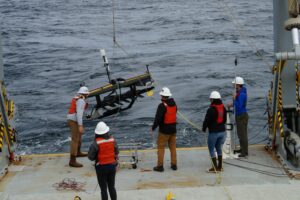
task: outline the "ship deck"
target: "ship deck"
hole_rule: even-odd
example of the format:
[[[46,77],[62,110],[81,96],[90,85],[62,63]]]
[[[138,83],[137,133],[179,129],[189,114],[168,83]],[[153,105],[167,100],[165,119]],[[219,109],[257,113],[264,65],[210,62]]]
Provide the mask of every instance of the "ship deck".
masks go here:
[[[266,199],[279,200],[288,198],[290,200],[300,198],[300,181],[291,178],[286,175],[286,171],[278,161],[271,154],[264,150],[264,146],[254,146],[249,149],[249,157],[245,159],[232,159],[228,158],[224,160],[224,172],[217,174],[206,173],[206,169],[211,166],[207,149],[203,148],[178,149],[177,153],[178,165],[178,171],[173,171],[170,167],[170,159],[168,149],[165,153],[165,171],[161,173],[152,171],[153,166],[156,164],[156,150],[140,150],[138,153],[139,161],[137,165],[137,169],[132,169],[131,166],[123,163],[116,176],[116,187],[119,200],[138,200],[136,199],[146,200],[165,199],[168,192],[172,192],[175,196],[176,200],[223,199]],[[75,196],[79,196],[83,200],[93,200],[100,199],[100,190],[97,182],[93,163],[86,158],[79,158],[78,161],[84,164],[84,168],[72,168],[68,167],[69,155],[67,154],[27,155],[22,157],[22,161],[9,166],[7,175],[2,178],[0,185],[0,199],[3,200],[64,199],[74,199]],[[76,191],[62,186],[58,188],[54,186],[58,186],[65,179],[70,179],[80,187],[81,191]],[[130,154],[130,152],[122,152],[122,154]]]

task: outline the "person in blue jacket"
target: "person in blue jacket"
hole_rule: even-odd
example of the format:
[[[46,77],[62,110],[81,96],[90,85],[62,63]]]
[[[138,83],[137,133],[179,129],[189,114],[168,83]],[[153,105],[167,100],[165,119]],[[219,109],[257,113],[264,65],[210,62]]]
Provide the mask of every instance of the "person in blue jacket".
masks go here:
[[[246,90],[244,79],[241,77],[236,77],[233,81],[232,83],[234,84],[236,89],[236,93],[233,98],[233,103],[228,104],[227,107],[230,108],[230,107],[234,107],[235,117],[236,121],[237,133],[239,140],[240,146],[240,150],[235,151],[239,153],[239,157],[244,157],[248,156],[248,132],[247,134],[248,119],[249,119],[246,106],[247,106],[247,88]]]

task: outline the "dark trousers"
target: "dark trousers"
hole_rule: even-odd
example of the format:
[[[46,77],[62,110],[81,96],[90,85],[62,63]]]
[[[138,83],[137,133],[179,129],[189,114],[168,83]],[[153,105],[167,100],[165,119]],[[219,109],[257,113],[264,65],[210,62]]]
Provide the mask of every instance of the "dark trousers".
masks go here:
[[[111,200],[117,200],[117,195],[115,187],[115,183],[116,167],[115,165],[96,165],[96,172],[98,181],[101,191],[101,196],[102,200],[108,200],[107,188],[108,188]]]
[[[236,116],[237,134],[238,136],[241,149],[241,154],[248,154],[248,136],[247,131],[248,119],[248,115],[249,114],[245,113],[244,114]]]

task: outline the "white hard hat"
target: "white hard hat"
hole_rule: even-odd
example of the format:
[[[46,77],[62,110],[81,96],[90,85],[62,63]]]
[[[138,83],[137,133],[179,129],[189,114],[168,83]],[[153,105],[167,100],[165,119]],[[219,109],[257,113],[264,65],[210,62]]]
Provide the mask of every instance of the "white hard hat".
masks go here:
[[[210,95],[210,99],[221,99],[221,97],[220,93],[216,91],[212,91]]]
[[[81,86],[77,93],[80,94],[89,94],[89,91],[87,87],[85,86],[82,87]]]
[[[159,94],[162,96],[164,96],[168,97],[172,96],[171,92],[170,92],[169,88],[165,87],[163,87]]]
[[[101,122],[98,123],[95,129],[95,134],[99,135],[103,135],[107,133],[110,129],[109,128],[105,123],[101,121]]]
[[[232,82],[233,84],[237,84],[242,85],[245,83],[243,78],[241,77],[236,77]]]

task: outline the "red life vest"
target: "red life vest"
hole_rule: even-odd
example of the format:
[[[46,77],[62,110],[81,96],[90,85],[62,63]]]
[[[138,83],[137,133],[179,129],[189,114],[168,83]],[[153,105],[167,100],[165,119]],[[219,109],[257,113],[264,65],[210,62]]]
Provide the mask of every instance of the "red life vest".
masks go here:
[[[210,105],[216,109],[218,114],[217,117],[217,123],[219,124],[223,123],[224,115],[224,105],[222,104],[217,104],[219,105],[214,104]]]
[[[77,100],[81,98],[81,97],[80,97],[77,96],[73,98],[70,104],[69,112],[67,113],[72,114],[76,113],[76,104]],[[84,110],[85,108],[85,111],[88,107],[88,102],[87,104],[86,102]]]
[[[166,108],[166,112],[164,116],[164,124],[172,124],[176,123],[176,117],[177,107],[175,106],[170,106],[166,104],[168,103],[163,102],[163,103]]]
[[[102,165],[109,164],[114,164],[116,161],[115,156],[115,152],[114,148],[115,144],[115,141],[113,137],[108,138],[110,139],[98,138],[96,138],[96,142],[98,146],[99,149],[98,154],[98,164]]]

